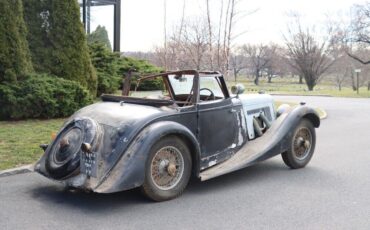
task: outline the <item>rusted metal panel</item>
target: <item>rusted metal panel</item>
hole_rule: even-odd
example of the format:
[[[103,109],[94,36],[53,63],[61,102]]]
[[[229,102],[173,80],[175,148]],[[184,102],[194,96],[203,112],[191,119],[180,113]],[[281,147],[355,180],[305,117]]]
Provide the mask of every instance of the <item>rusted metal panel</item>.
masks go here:
[[[318,127],[320,123],[315,123],[314,119],[318,118],[317,112],[306,106],[300,106],[290,111],[288,111],[280,116],[264,134],[264,135],[252,141],[250,141],[246,144],[234,155],[228,160],[216,166],[202,172],[201,171],[200,177],[202,181],[232,172],[269,158],[282,153],[286,151],[290,144],[289,140],[293,134],[292,132],[304,116],[305,117],[311,117],[313,123]]]
[[[239,169],[281,153],[285,151],[288,145],[292,130],[302,118],[310,119],[316,128],[321,124],[316,111],[304,105],[285,113],[275,120],[274,113],[265,112],[266,119],[270,118],[272,125],[262,136],[254,140],[248,140],[248,112],[241,98],[230,96],[222,75],[218,72],[200,72],[193,70],[169,72],[143,77],[139,81],[156,77],[163,77],[170,99],[151,99],[112,95],[102,95],[102,102],[85,107],[77,112],[67,120],[57,137],[50,145],[44,145],[45,153],[36,165],[36,171],[49,178],[61,181],[70,186],[103,193],[117,192],[141,186],[145,178],[147,159],[152,146],[162,138],[168,135],[175,135],[186,143],[191,153],[194,175],[205,180]],[[168,75],[192,74],[193,78],[192,92],[185,96],[191,103],[179,104],[176,100]],[[216,77],[224,97],[214,98],[209,101],[203,96],[201,102],[199,77]],[[64,149],[59,161],[60,166],[69,170],[67,175],[60,177],[53,175],[47,166],[56,145],[58,150]],[[67,151],[78,152],[78,158],[73,158],[79,165],[73,170],[66,165],[73,157],[63,155]],[[75,132],[69,133],[72,126],[81,130],[81,139]]]

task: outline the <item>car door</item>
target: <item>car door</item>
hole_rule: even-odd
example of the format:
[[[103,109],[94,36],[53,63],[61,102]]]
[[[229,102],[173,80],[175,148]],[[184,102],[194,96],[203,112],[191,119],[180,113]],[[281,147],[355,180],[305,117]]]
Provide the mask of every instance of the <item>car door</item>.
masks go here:
[[[199,102],[197,106],[198,112],[198,138],[201,150],[201,169],[223,160],[228,157],[233,150],[232,149],[237,138],[238,130],[237,116],[238,110],[234,106],[231,98],[224,98],[215,100]]]

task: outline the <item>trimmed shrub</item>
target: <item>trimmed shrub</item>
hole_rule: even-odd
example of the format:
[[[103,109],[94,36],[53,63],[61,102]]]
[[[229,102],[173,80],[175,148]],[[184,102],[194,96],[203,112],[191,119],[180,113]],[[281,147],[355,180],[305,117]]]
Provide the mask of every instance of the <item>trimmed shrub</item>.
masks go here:
[[[33,71],[28,44],[26,38],[27,32],[23,16],[23,8],[21,0],[4,0],[0,2],[0,82],[13,82],[17,81],[17,77],[33,72]]]
[[[118,89],[120,84],[121,78],[118,74],[118,63],[120,58],[118,53],[114,53],[110,50],[103,43],[97,42],[93,42],[95,43],[89,44],[90,58],[91,56],[92,63],[96,70],[98,79],[97,94],[99,96],[104,93],[109,93],[107,94],[115,93]]]
[[[136,73],[133,75],[131,83],[131,89],[135,89],[137,81],[137,78],[141,75],[147,75],[159,73],[163,70],[162,69],[149,63],[149,62],[145,60],[141,60],[128,57],[123,57],[120,59],[119,66],[119,70],[120,75],[122,75],[126,76],[129,70],[131,69],[135,70]],[[163,85],[162,81],[159,77],[158,79],[142,81],[137,90],[144,91],[156,90],[163,89]]]
[[[93,64],[97,72],[98,80],[98,96],[104,93],[110,94],[116,92],[121,86],[124,76],[126,76],[130,70],[134,70],[134,71],[131,83],[131,89],[135,89],[138,76],[159,73],[162,69],[151,64],[145,60],[139,60],[134,58],[126,57],[120,57],[120,54],[113,52],[107,48],[105,44],[100,42],[94,42],[89,45],[90,56]],[[155,80],[148,80],[144,81],[139,85],[138,90],[154,90],[163,89],[163,84],[160,78]]]
[[[26,22],[29,30],[29,34],[28,38],[33,62],[35,63],[36,71],[44,73],[70,80],[76,81],[88,88],[92,95],[96,95],[97,82],[97,78],[89,56],[87,42],[84,29],[80,19],[80,12],[78,1],[74,0],[53,1],[51,0],[28,0],[24,2]]]
[[[114,94],[119,89],[120,83],[120,79],[119,77],[110,75],[104,72],[98,72],[100,71],[97,72],[98,78],[98,84],[97,95],[99,96],[103,94]]]
[[[0,120],[33,118],[46,118],[65,117],[70,115],[80,108],[88,104],[92,103],[92,98],[87,90],[76,82],[50,76],[44,75],[32,75],[26,77],[17,84],[4,83],[0,85],[0,103],[1,107],[0,112]]]

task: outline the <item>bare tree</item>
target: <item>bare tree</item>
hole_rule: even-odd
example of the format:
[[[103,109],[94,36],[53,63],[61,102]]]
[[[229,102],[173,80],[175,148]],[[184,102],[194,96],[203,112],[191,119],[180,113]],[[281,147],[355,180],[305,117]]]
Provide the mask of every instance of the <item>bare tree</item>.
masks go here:
[[[165,33],[165,40],[164,47],[157,47],[154,53],[158,54],[157,63],[161,63],[166,69],[191,68],[220,70],[227,77],[232,67],[235,72],[235,62],[230,64],[232,60],[236,61],[235,57],[232,53],[234,39],[241,35],[244,31],[240,32],[235,27],[240,19],[255,12],[253,11],[245,13],[238,10],[239,4],[242,0],[221,0],[219,3],[220,7],[220,11],[216,13],[212,13],[212,4],[217,1],[204,0],[206,12],[200,17],[195,20],[190,20],[185,18],[185,4],[186,0],[184,0],[183,4],[181,21],[169,34]],[[220,18],[213,19],[212,15],[216,15]],[[218,25],[214,24],[217,20]]]
[[[203,65],[204,61],[204,55],[207,49],[207,37],[205,33],[206,29],[205,23],[199,23],[199,21],[191,24],[192,25],[187,25],[185,26],[182,40],[180,43],[180,45],[184,52],[188,54],[188,56],[191,60],[197,70],[200,70]]]
[[[326,38],[321,38],[322,41],[314,37],[314,34],[312,33],[313,29],[307,28],[303,29],[300,21],[297,16],[295,19],[295,28],[288,27],[288,33],[284,37],[287,49],[287,54],[289,62],[293,68],[295,68],[300,75],[304,77],[306,83],[309,91],[312,91],[323,75],[333,63],[334,59],[330,56],[331,48],[331,44],[330,35]]]
[[[164,32],[163,30],[164,34],[164,49],[163,51],[164,55],[163,53],[164,60],[163,58],[164,62],[164,69],[167,70],[167,0],[164,0],[164,6],[163,4],[164,10],[164,19],[163,17],[164,21],[163,20],[164,24]]]
[[[243,56],[240,48],[230,55],[230,62],[229,60],[231,70],[232,70],[234,78],[234,81],[237,82],[237,78],[239,74],[242,70],[246,69],[247,65],[247,61],[245,56]]]
[[[343,34],[345,31],[346,40],[357,45],[357,48],[365,48],[370,46],[370,2],[367,2],[362,5],[354,5],[353,9],[353,13],[354,17],[351,20],[351,24],[347,30],[342,30]],[[347,52],[348,55],[359,62],[365,65],[370,64],[369,58],[361,57],[357,55],[352,52]]]
[[[285,51],[284,48],[272,43],[268,47],[268,56],[270,60],[267,64],[266,68],[268,80],[268,83],[272,83],[272,78],[278,75],[282,76],[283,75],[287,73],[287,68],[285,59],[284,55]]]
[[[238,37],[246,32],[246,30],[242,31],[239,31],[239,33],[235,33],[236,25],[241,19],[254,13],[258,11],[256,10],[246,11],[242,11],[238,10],[240,1],[242,0],[228,0],[228,2],[226,10],[224,29],[223,46],[223,56],[224,64],[221,69],[225,72],[227,77],[230,63],[230,56],[232,51],[233,45],[234,40]]]
[[[339,91],[341,91],[344,83],[345,83],[345,81],[351,78],[352,80],[352,87],[356,87],[354,83],[353,69],[352,62],[351,58],[344,52],[342,52],[339,50],[337,55],[336,53],[336,62],[331,66],[330,70],[333,74],[335,83],[338,88]]]
[[[226,19],[224,33],[224,45],[223,47],[225,64],[224,67],[224,72],[226,72],[226,76],[228,76],[229,64],[230,51],[231,39],[232,30],[234,22],[233,22],[235,14],[235,0],[229,0],[228,3],[226,14]],[[229,8],[231,8],[230,10],[229,12]]]
[[[208,40],[209,54],[210,66],[212,70],[214,68],[213,63],[213,42],[212,25],[210,11],[209,0],[206,0],[206,7],[207,15],[208,33]]]
[[[355,66],[355,59],[350,57],[354,55],[354,51],[351,40],[353,39],[353,32],[350,24],[348,24],[348,20],[343,20],[343,18],[339,16],[334,20],[328,18],[328,27],[334,28],[333,29],[332,43],[333,47],[332,52],[332,57],[336,60],[334,64],[329,68],[329,72],[334,76],[334,81],[340,92],[342,87],[345,82],[350,80],[352,88],[355,91],[357,88],[354,73],[353,73]]]
[[[216,50],[217,66],[220,71],[222,69],[220,68],[222,64],[221,53],[221,43],[222,25],[223,20],[224,4],[224,0],[221,0],[220,12],[219,17],[218,28],[217,41],[216,45],[217,49]]]
[[[266,45],[261,44],[259,45],[244,45],[241,47],[241,51],[243,55],[247,58],[249,65],[250,70],[253,72],[255,77],[254,82],[257,85],[259,85],[259,80],[262,74],[263,73],[261,72],[266,70],[270,64],[272,60],[272,55],[275,51],[276,48],[270,49],[270,47]]]

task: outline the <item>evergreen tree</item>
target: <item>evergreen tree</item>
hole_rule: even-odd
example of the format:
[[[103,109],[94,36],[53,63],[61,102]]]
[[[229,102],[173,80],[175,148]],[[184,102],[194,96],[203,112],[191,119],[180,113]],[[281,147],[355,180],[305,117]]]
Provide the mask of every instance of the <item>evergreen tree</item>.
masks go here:
[[[49,18],[51,10],[51,0],[26,0],[23,2],[24,8],[24,18],[29,32],[27,38],[29,45],[33,66],[36,72],[43,73],[51,73],[50,66],[54,65],[51,58],[52,51],[52,44],[49,38],[50,24]]]
[[[87,37],[89,45],[90,44],[96,43],[96,42],[104,44],[109,50],[112,50],[111,44],[108,35],[108,33],[105,27],[103,26],[98,25],[98,26],[95,31],[94,31],[90,34]]]
[[[33,71],[28,44],[26,38],[27,31],[23,17],[23,8],[21,0],[2,0],[0,3],[0,83],[5,81],[10,82],[17,81],[17,78]]]
[[[24,2],[26,11],[25,15],[30,33],[29,39],[31,48],[32,58],[38,71],[51,74],[63,78],[79,82],[83,86],[87,87],[92,94],[96,96],[97,79],[95,71],[90,60],[87,43],[83,26],[80,20],[79,3],[75,0],[54,1],[50,0],[28,0]]]

